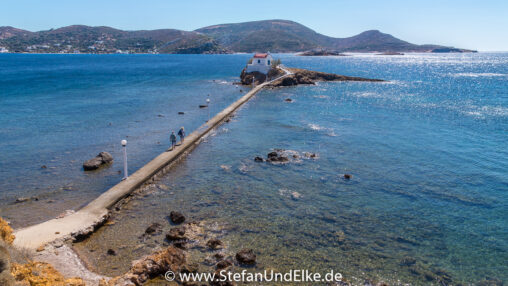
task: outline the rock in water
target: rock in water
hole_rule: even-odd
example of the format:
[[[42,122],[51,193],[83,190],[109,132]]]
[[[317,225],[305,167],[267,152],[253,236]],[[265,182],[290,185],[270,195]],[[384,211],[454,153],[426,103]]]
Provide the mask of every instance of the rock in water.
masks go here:
[[[277,151],[273,151],[267,154],[267,161],[273,163],[282,163],[289,162],[289,159],[281,153],[275,152]]]
[[[243,249],[236,253],[236,259],[239,263],[248,265],[252,265],[256,263],[256,256],[253,251],[252,249]]]
[[[263,162],[264,160],[262,157],[258,156],[257,155],[254,159],[254,161],[259,162]]]
[[[107,152],[100,152],[98,156],[102,158],[103,163],[105,164],[113,162],[113,158],[111,154]]]
[[[352,175],[350,174],[344,174],[344,179],[348,180],[352,178]]]
[[[278,153],[274,151],[271,152],[267,154],[268,159],[274,158],[278,157]]]
[[[170,215],[170,219],[172,222],[176,224],[180,224],[184,222],[185,220],[185,218],[183,214],[179,212],[175,211],[171,211]]]
[[[89,160],[83,163],[83,169],[86,171],[95,170],[102,166],[110,163],[113,162],[113,158],[111,154],[107,152],[100,152],[96,157]]]

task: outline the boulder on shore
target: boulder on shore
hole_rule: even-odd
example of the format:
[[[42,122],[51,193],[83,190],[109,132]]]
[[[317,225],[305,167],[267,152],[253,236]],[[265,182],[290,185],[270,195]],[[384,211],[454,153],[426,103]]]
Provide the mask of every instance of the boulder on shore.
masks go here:
[[[137,261],[133,262],[133,266],[131,267],[130,271],[123,275],[112,279],[108,282],[104,281],[102,285],[142,285],[150,279],[164,274],[168,271],[172,271],[174,274],[180,272],[186,265],[186,256],[184,251],[175,247],[171,246],[163,250],[156,252]]]
[[[10,256],[6,248],[0,245],[0,285],[4,285],[9,286],[14,285],[14,278],[11,274],[10,269],[11,271]]]
[[[86,171],[95,170],[99,168],[104,165],[109,164],[113,162],[113,158],[111,154],[107,152],[100,152],[96,157],[84,162],[83,165],[83,169]]]
[[[0,219],[0,240],[5,242],[11,245],[15,238],[15,237],[13,233],[14,232],[10,225],[8,224],[9,223],[1,218]]]

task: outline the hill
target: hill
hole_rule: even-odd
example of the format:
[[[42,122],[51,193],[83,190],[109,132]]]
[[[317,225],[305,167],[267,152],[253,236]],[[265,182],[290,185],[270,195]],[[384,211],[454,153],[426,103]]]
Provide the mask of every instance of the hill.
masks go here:
[[[274,52],[299,52],[313,50],[340,52],[472,52],[467,50],[435,45],[417,45],[401,40],[377,30],[370,30],[351,37],[343,38],[334,38],[320,34],[307,27],[295,22],[286,20],[267,20],[250,22],[209,26],[192,31],[186,31],[171,29],[127,31],[103,26],[93,27],[81,25],[75,25],[44,31],[32,32],[11,27],[0,27],[0,52],[4,51],[23,53],[177,53],[184,54],[269,51]]]
[[[435,45],[416,45],[396,38],[391,35],[383,33],[377,30],[370,30],[351,37],[343,38],[335,38],[326,36],[318,33],[307,27],[295,22],[286,20],[266,20],[241,23],[216,25],[202,28],[195,31],[208,35],[217,40],[219,44],[234,51],[241,52],[269,51],[276,52],[297,52],[309,50],[318,49],[340,52],[432,52],[437,49],[438,51],[461,52],[472,52],[469,50],[460,49]]]
[[[184,53],[226,53],[211,37],[199,33],[171,29],[127,31],[102,26],[94,27],[79,25],[74,25],[52,30],[34,32],[30,32],[9,27],[0,27],[0,45],[12,52],[45,53]]]

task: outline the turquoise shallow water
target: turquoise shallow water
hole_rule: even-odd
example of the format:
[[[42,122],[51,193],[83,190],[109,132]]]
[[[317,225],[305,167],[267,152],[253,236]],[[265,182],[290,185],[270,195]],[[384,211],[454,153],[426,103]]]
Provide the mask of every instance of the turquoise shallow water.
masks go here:
[[[233,120],[221,127],[160,181],[171,189],[162,190],[131,202],[126,210],[115,216],[116,224],[104,228],[81,245],[86,257],[99,271],[110,274],[122,273],[130,264],[130,260],[151,252],[158,245],[152,240],[139,248],[139,237],[150,223],[156,221],[163,223],[170,210],[179,209],[191,219],[202,220],[226,230],[223,239],[231,251],[244,247],[254,247],[259,257],[258,268],[276,268],[280,270],[306,268],[322,272],[331,268],[343,272],[349,279],[397,281],[420,285],[439,281],[478,284],[483,281],[508,281],[508,194],[508,54],[480,54],[382,56],[356,55],[352,57],[310,58],[280,55],[285,65],[343,74],[387,79],[388,83],[329,83],[263,91],[238,111]],[[213,91],[224,106],[241,95],[233,84],[248,55],[223,56],[179,56],[129,57],[124,67],[132,66],[134,61],[149,71],[155,61],[163,66],[179,60],[186,65],[170,68],[175,80],[154,90],[150,98],[167,89],[167,94],[182,94],[176,101],[191,110],[201,102],[192,95]],[[127,85],[111,98],[136,98],[140,102],[129,107],[131,113],[145,106],[145,122],[138,128],[130,128],[134,165],[162,150],[154,141],[163,138],[167,122],[160,124],[154,108],[169,99],[169,95],[157,103],[128,93],[134,87]],[[253,162],[254,155],[266,156],[273,148],[318,153],[319,159],[304,159],[280,166]],[[115,164],[110,176],[93,175],[95,184],[81,192],[62,191],[74,200],[83,202],[119,178]],[[98,128],[96,139],[115,151],[118,134],[110,134],[105,124]],[[10,127],[0,146],[28,162],[32,160],[12,151],[19,147],[9,138],[20,132]],[[186,126],[199,126],[207,113],[194,109],[195,114],[184,117]],[[79,167],[74,170],[62,170],[62,177],[88,181],[90,177],[80,178]],[[2,167],[2,186],[8,190],[15,178]],[[44,161],[36,161],[32,170],[20,167],[11,174],[32,174]],[[217,66],[225,62],[227,66],[207,71],[201,67],[204,61]],[[118,256],[105,256],[107,248],[121,245]],[[18,216],[17,206],[3,207],[13,219]],[[102,122],[109,122],[114,115],[133,116],[112,110]],[[76,142],[72,132],[64,136],[56,134],[54,138]],[[197,69],[189,81],[181,74],[189,69]],[[162,118],[177,126],[182,123],[170,115]],[[154,83],[150,82],[140,85],[140,94]],[[91,109],[84,112],[92,117],[102,114]],[[117,58],[106,56],[93,59],[100,62]],[[1,194],[7,198],[16,192],[13,188]],[[2,93],[2,111],[9,109]],[[352,180],[341,179],[344,173],[353,174]],[[166,75],[154,71],[162,83]],[[302,194],[299,199],[291,198],[291,192]],[[23,120],[11,120],[9,124],[23,124]],[[46,181],[58,184],[56,176]],[[129,71],[117,71],[123,78]],[[75,152],[63,156],[74,159]],[[294,99],[292,103],[284,102],[287,97]],[[84,141],[81,146],[90,146],[90,141]],[[2,157],[2,165],[10,162]]]

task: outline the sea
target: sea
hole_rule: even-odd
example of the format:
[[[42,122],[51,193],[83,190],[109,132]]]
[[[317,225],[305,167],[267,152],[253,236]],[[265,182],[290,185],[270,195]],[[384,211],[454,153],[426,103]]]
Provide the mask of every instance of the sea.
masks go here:
[[[353,284],[385,282],[391,285],[501,285],[508,282],[508,53],[420,54],[409,53],[404,55],[355,54],[333,57],[303,57],[291,54],[274,54],[286,66],[347,75],[382,79],[386,82],[320,82],[316,84],[263,90],[238,110],[230,120],[216,129],[158,181],[156,190],[134,198],[103,227],[86,240],[74,245],[78,252],[92,269],[105,275],[119,275],[129,269],[131,262],[158,249],[164,243],[164,232],[140,241],[140,237],[150,223],[159,222],[168,230],[167,215],[174,210],[182,212],[188,220],[202,222],[224,242],[226,253],[232,254],[242,248],[252,248],[257,256],[257,264],[248,271],[306,269],[313,272],[339,272]],[[188,134],[247,92],[251,87],[237,85],[240,73],[251,55],[64,55],[0,54],[0,216],[17,228],[29,226],[80,208],[120,181],[123,177],[122,140],[127,140],[128,167],[131,174],[169,147],[169,134],[183,126]],[[103,151],[111,152],[114,164],[93,172],[83,172],[82,163]],[[253,158],[280,149],[291,158],[287,164],[256,162]],[[110,248],[116,249],[117,256],[106,255]],[[209,108],[198,108],[209,100]],[[206,261],[207,253],[197,253]]]

